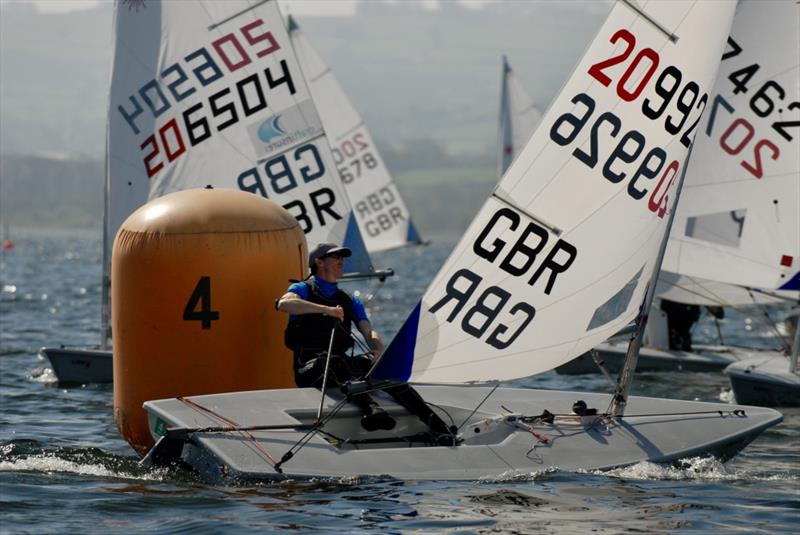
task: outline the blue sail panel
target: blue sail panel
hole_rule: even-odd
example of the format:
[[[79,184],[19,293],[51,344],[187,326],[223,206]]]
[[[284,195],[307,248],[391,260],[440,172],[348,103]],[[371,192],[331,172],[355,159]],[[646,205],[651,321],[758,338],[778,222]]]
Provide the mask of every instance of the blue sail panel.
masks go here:
[[[368,273],[374,270],[368,253],[356,221],[354,213],[351,211],[346,230],[343,246],[350,248],[353,255],[345,259],[344,273]]]
[[[781,290],[791,290],[800,291],[800,270],[792,278],[779,288]]]
[[[407,381],[411,374],[420,317],[421,305],[420,300],[386,350],[372,375],[377,380]]]
[[[418,244],[422,243],[422,240],[413,222],[414,221],[409,220],[409,224],[408,229],[406,240],[409,243]]]

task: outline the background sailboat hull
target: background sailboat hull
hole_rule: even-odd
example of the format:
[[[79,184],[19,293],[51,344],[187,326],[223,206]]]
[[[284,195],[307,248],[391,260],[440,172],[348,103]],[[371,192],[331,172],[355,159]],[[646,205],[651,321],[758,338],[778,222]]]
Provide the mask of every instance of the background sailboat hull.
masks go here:
[[[778,355],[777,351],[765,349],[737,348],[730,346],[709,346],[695,345],[696,352],[689,352],[648,347],[641,348],[636,370],[642,372],[689,371],[700,372],[720,372],[731,364],[743,359],[766,355],[773,356]],[[623,342],[611,342],[600,344],[594,349],[611,373],[618,373],[623,365],[627,349],[627,340]],[[555,368],[557,373],[567,375],[591,374],[600,372],[590,353],[586,353],[565,364]]]
[[[58,348],[44,347],[38,352],[42,357],[46,357],[50,361],[54,374],[61,383],[111,383],[113,379],[113,363],[112,352],[98,349]]]
[[[742,361],[734,364],[725,369],[725,373],[729,378],[736,400],[740,403],[763,406],[778,407],[800,407],[800,376],[789,371],[788,359],[784,357],[774,357]]]
[[[461,429],[465,442],[456,447],[433,446],[392,439],[397,436],[411,436],[423,429],[416,419],[386,399],[380,402],[399,422],[393,431],[364,432],[360,429],[358,411],[348,406],[324,427],[331,435],[327,440],[318,433],[282,467],[285,474],[278,474],[272,466],[306,433],[302,430],[271,430],[190,434],[181,458],[197,470],[206,481],[227,483],[288,477],[388,476],[400,479],[472,480],[516,473],[529,473],[554,468],[566,470],[605,469],[643,462],[672,462],[689,457],[712,454],[727,460],[767,428],[783,420],[781,414],[771,409],[638,397],[630,398],[627,417],[616,421],[570,415],[572,404],[579,399],[603,413],[611,401],[611,395],[539,390],[505,388],[496,390]],[[194,397],[189,402],[173,399],[146,402],[151,431],[175,427],[193,428],[223,425],[221,417],[243,426],[312,424],[321,393],[311,388],[233,393]],[[442,386],[418,386],[421,395],[460,425],[490,392],[490,387]],[[558,416],[554,423],[519,424],[508,420],[506,409],[534,417],[547,410]],[[355,445],[331,438],[384,439],[388,442]],[[336,402],[328,397],[325,410],[330,410]],[[732,415],[734,409],[744,409],[744,415]]]

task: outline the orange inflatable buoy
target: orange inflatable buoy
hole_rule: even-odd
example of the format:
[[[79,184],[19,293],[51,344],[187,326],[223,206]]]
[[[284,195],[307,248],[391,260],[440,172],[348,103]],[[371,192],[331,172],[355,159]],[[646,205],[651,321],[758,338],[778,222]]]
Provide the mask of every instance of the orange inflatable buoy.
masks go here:
[[[294,387],[291,352],[282,343],[288,316],[275,309],[275,300],[285,293],[290,278],[303,279],[307,270],[307,248],[303,232],[292,215],[274,202],[249,193],[224,189],[196,189],[173,193],[151,201],[134,212],[121,226],[114,243],[112,257],[112,307],[114,395],[115,420],[121,435],[142,455],[154,444],[142,405],[146,400],[245,390]]]

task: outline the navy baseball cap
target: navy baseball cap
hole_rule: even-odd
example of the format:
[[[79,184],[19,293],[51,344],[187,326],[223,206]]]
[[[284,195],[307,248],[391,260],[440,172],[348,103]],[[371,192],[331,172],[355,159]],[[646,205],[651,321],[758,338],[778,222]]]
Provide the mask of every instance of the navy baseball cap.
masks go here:
[[[351,249],[332,243],[320,243],[309,253],[309,266],[315,266],[315,260],[330,255],[339,255],[343,257],[350,257],[352,253]]]

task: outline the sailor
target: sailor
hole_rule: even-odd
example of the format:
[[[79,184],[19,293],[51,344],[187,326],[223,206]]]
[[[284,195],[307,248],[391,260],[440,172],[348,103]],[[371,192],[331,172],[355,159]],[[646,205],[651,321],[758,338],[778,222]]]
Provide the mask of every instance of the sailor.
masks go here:
[[[385,349],[380,335],[373,329],[360,299],[338,288],[337,282],[343,275],[344,259],[352,254],[351,249],[332,243],[320,243],[309,254],[310,277],[304,281],[292,284],[276,304],[278,309],[291,314],[285,335],[285,344],[292,350],[295,381],[298,387],[322,388],[329,345],[332,347],[328,367],[327,387],[344,385],[349,382],[363,380],[375,361]],[[447,445],[454,443],[454,433],[407,383],[383,388],[400,404],[427,424],[438,442]],[[350,397],[364,413],[361,420],[362,427],[369,431],[380,429],[389,430],[394,428],[396,422],[367,394],[361,393]],[[368,354],[354,356],[346,354],[355,344],[350,332],[353,323],[362,334],[370,349]]]
[[[660,309],[667,314],[667,320],[669,336],[669,347],[671,350],[692,351],[692,345],[691,328],[700,316],[700,307],[692,304],[686,304],[670,301],[665,299],[661,299]]]

